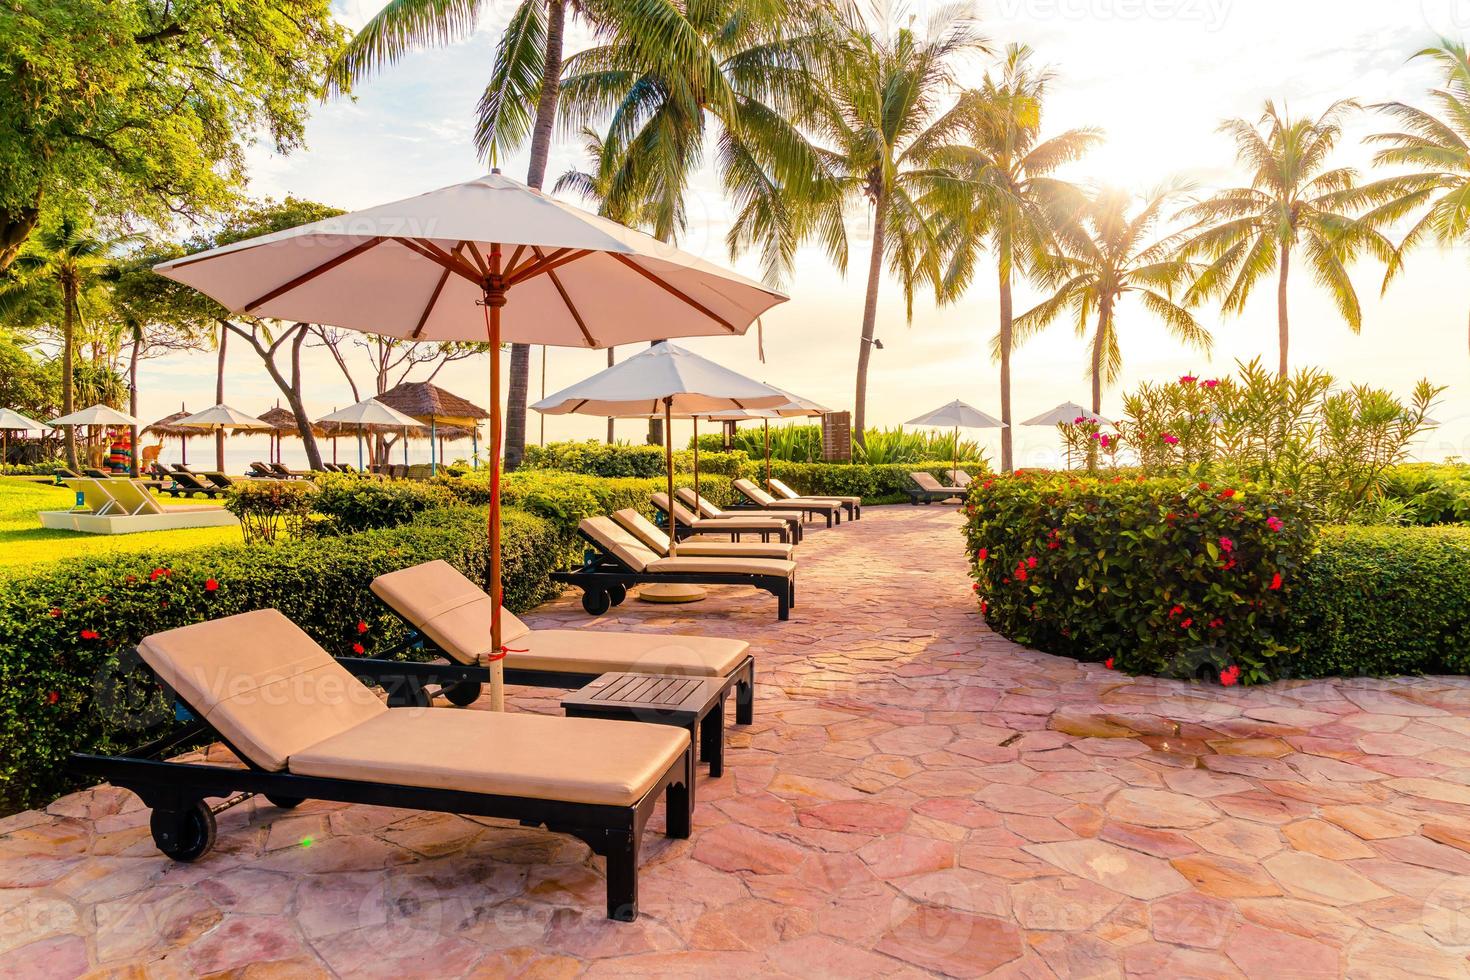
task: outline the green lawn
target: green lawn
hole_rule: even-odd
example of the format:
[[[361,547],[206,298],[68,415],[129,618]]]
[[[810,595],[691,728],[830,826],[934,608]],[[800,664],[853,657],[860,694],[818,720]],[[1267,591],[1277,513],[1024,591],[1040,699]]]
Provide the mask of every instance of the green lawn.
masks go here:
[[[104,553],[145,551],[159,548],[184,549],[227,543],[240,543],[241,535],[237,527],[183,529],[120,535],[101,535],[41,528],[37,513],[43,510],[67,510],[75,500],[72,490],[37,483],[34,478],[0,477],[0,568],[57,560],[63,558]],[[206,502],[192,499],[189,504],[197,506]],[[164,499],[165,504],[180,504],[184,502]]]

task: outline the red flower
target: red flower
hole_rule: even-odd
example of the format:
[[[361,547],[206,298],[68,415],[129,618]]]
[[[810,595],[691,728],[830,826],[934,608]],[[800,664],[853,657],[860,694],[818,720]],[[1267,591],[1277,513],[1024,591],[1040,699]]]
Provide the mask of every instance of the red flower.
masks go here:
[[[363,634],[367,632],[369,628],[368,624],[360,619],[356,625],[357,634]]]
[[[100,638],[100,635],[97,631],[88,629],[81,630],[79,635],[82,640],[96,640]]]
[[[1194,384],[1199,379],[1195,376],[1187,374],[1179,378],[1179,383],[1186,386]]]
[[[988,614],[988,601],[981,599],[980,610],[983,616]]]
[[[204,584],[204,587],[207,592],[214,592],[218,590],[219,584],[217,580],[213,578],[208,578]]]
[[[1211,485],[1206,482],[1200,482],[1198,485],[1198,489],[1202,491],[1208,491]]]
[[[1106,669],[1110,670],[1114,670],[1114,658],[1111,657],[1104,661],[1104,665]]]
[[[1181,605],[1175,605],[1170,610],[1168,615],[1171,619],[1180,615],[1185,611]]]
[[[1222,686],[1232,686],[1236,684],[1238,680],[1238,674],[1229,670],[1220,672],[1219,679]]]
[[[1224,625],[1223,619],[1216,617],[1207,624],[1210,629],[1218,629]]]
[[[164,568],[154,568],[149,576],[149,581],[155,581],[162,577],[166,576],[168,573]]]
[[[52,618],[60,618],[62,615],[62,609],[54,607],[49,610],[49,616]]]
[[[1189,629],[1192,625],[1193,621],[1192,617],[1183,619],[1180,625],[1182,629]]]
[[[1222,490],[1218,496],[1219,500],[1227,500],[1231,498],[1235,495],[1235,489],[1227,488]]]
[[[1033,556],[1026,558],[1026,566],[1032,569],[1036,568],[1039,560]]]
[[[973,592],[979,593],[981,587],[979,582],[973,583]]]
[[[1015,571],[1014,576],[1018,581],[1026,581],[1028,577],[1027,571],[1024,565],[1019,565]]]
[[[50,691],[47,696],[47,703],[54,706],[59,700],[59,692],[55,691]]]
[[[1281,590],[1283,582],[1281,574],[1279,572],[1274,574],[1268,588],[1271,590]]]
[[[365,652],[364,646],[360,643],[354,643],[352,647],[352,651],[356,654],[360,655]]]
[[[1232,539],[1228,537],[1222,536],[1218,540],[1219,546],[1223,552],[1229,553],[1233,551],[1234,547],[1234,543]]]
[[[1053,550],[1060,548],[1060,543],[1057,539],[1053,538],[1047,542],[1048,549]]]
[[[1221,564],[1219,568],[1223,571],[1228,571],[1232,569],[1236,566],[1237,561],[1238,560],[1232,557],[1229,561]]]
[[[982,562],[986,561],[988,558],[988,548],[983,547],[977,550],[977,561]]]
[[[1285,524],[1277,517],[1275,515],[1268,517],[1266,523],[1269,529],[1275,532],[1281,531]]]

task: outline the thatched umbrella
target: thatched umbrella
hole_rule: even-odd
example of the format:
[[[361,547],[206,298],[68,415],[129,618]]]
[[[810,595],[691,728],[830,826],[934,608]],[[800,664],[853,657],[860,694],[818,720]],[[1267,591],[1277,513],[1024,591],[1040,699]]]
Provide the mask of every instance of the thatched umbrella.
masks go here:
[[[427,382],[404,382],[377,396],[377,400],[406,415],[428,424],[430,429],[431,469],[437,473],[438,456],[434,453],[439,425],[474,429],[480,421],[491,417],[486,410],[453,393]]]
[[[283,438],[290,436],[299,437],[300,431],[296,417],[292,411],[281,407],[278,404],[257,417],[272,427],[270,434],[272,453],[271,462],[282,463],[281,448]],[[315,435],[322,437],[329,435],[322,426],[313,425],[312,430]],[[335,437],[333,437],[334,461],[335,464]]]

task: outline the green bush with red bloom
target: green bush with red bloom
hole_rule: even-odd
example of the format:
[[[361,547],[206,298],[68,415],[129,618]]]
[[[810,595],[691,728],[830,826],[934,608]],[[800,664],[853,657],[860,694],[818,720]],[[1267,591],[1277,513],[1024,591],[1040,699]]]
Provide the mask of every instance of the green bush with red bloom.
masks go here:
[[[1029,646],[1134,673],[1208,679],[1222,684],[1255,683],[1293,672],[1288,607],[1295,582],[1314,547],[1317,532],[1308,509],[1290,494],[1252,486],[1219,486],[1179,479],[1102,479],[1064,474],[1025,473],[980,484],[969,495],[965,533],[977,596],[989,625],[1004,636]]]

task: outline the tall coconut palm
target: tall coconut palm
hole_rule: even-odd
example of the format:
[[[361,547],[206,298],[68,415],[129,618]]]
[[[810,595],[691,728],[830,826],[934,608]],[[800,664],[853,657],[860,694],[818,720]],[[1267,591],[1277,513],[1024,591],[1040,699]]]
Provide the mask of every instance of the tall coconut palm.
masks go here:
[[[1333,104],[1317,118],[1291,117],[1269,100],[1258,123],[1233,118],[1220,127],[1235,140],[1237,161],[1251,173],[1251,185],[1223,190],[1183,212],[1198,222],[1182,246],[1181,258],[1207,260],[1185,298],[1187,302],[1218,297],[1225,313],[1240,314],[1257,284],[1276,271],[1280,378],[1287,377],[1289,341],[1288,291],[1292,257],[1300,250],[1315,280],[1327,289],[1340,315],[1354,333],[1361,332],[1362,309],[1347,269],[1352,259],[1365,250],[1389,263],[1394,248],[1373,226],[1358,222],[1350,212],[1357,198],[1357,171],[1346,167],[1329,167],[1330,157],[1341,137],[1343,119],[1360,106],[1346,99]]]
[[[887,22],[892,11],[844,4],[835,12],[833,34],[823,58],[824,103],[812,119],[812,127],[827,141],[844,194],[867,202],[871,219],[872,236],[857,364],[852,432],[860,445],[866,426],[866,394],[880,284],[885,268],[898,280],[910,319],[916,290],[927,284],[940,292],[942,274],[937,221],[924,204],[948,176],[934,165],[935,151],[948,144],[963,123],[954,71],[961,58],[988,50],[960,4],[942,7],[921,33],[910,26],[893,27]],[[842,225],[814,216],[812,228],[840,267],[845,266],[846,238]]]
[[[1387,266],[1383,284],[1385,290],[1403,266],[1403,255],[1430,239],[1445,247],[1470,242],[1470,56],[1464,43],[1445,41],[1414,56],[1435,60],[1443,72],[1444,83],[1429,93],[1437,114],[1398,101],[1372,107],[1389,115],[1403,128],[1399,131],[1372,135],[1366,141],[1384,146],[1375,156],[1374,164],[1412,168],[1412,172],[1381,179],[1360,188],[1360,198],[1370,208],[1360,220],[1380,230],[1412,216],[1413,220]]]
[[[84,222],[65,214],[32,235],[10,268],[12,278],[2,289],[6,303],[44,302],[48,297],[60,303],[62,414],[70,414],[75,408],[75,358],[78,332],[83,316],[83,298],[91,286],[100,281],[110,265],[115,249],[131,237],[98,238]],[[76,471],[78,464],[74,426],[65,426],[65,448],[69,467]]]
[[[998,71],[988,73],[979,88],[966,93],[961,102],[961,140],[939,150],[935,162],[960,178],[956,187],[941,189],[950,200],[942,204],[941,246],[948,257],[942,280],[941,302],[955,302],[964,295],[976,276],[980,256],[988,249],[995,263],[998,286],[998,332],[994,349],[999,365],[1002,467],[1007,473],[1014,468],[1012,435],[1011,356],[1015,344],[1013,290],[1016,279],[1031,276],[1055,244],[1054,229],[1073,220],[1084,201],[1079,189],[1054,175],[1058,169],[1081,158],[1102,139],[1097,129],[1077,128],[1042,139],[1043,110],[1052,72],[1033,65],[1031,48],[1020,44],[1007,47]]]
[[[1078,336],[1090,336],[1091,411],[1100,415],[1103,388],[1116,382],[1122,367],[1122,352],[1118,337],[1120,306],[1126,298],[1136,299],[1143,309],[1163,322],[1173,336],[1206,353],[1211,345],[1210,335],[1191,312],[1173,299],[1175,290],[1189,281],[1194,271],[1188,262],[1178,257],[1172,239],[1153,237],[1166,209],[1181,189],[1171,185],[1147,193],[1131,213],[1135,200],[1129,193],[1114,189],[1100,190],[1087,202],[1077,221],[1057,234],[1058,251],[1046,259],[1037,273],[1040,281],[1053,290],[1052,295],[1015,320],[1015,341],[1019,345],[1067,312],[1074,320]]]
[[[696,57],[673,70],[665,58],[650,58],[645,44],[623,32],[569,59],[563,83],[563,114],[569,123],[606,126],[606,135],[598,140],[594,167],[599,199],[612,217],[641,226],[661,240],[675,242],[685,233],[691,180],[703,164],[706,141],[713,134],[716,171],[725,192],[738,208],[726,241],[732,257],[752,247],[761,251],[766,279],[779,283],[789,272],[797,245],[811,224],[811,201],[826,200],[828,221],[840,224],[840,194],[821,151],[809,142],[799,125],[816,103],[818,88],[811,62],[827,35],[826,7],[791,0],[712,0],[680,6],[688,29],[699,42]],[[660,420],[650,420],[650,442],[662,442]]]

